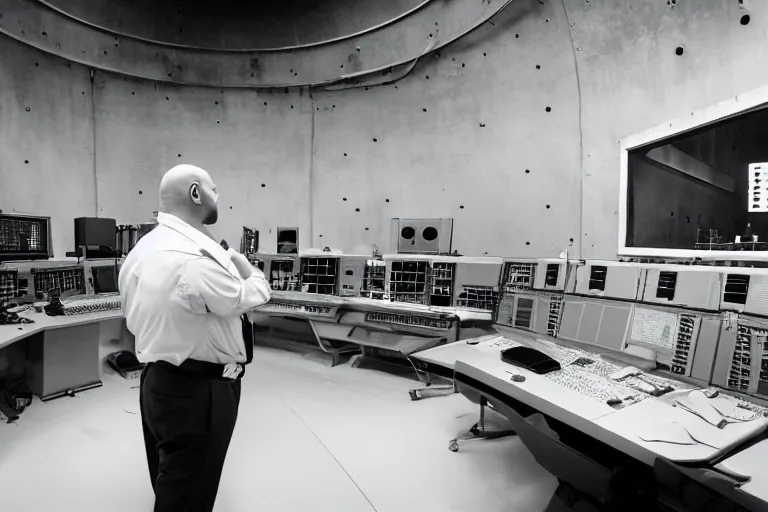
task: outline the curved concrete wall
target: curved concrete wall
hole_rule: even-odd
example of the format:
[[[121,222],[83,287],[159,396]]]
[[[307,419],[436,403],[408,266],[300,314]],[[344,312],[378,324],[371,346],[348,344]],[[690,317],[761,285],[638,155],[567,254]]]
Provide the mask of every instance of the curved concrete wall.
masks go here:
[[[315,44],[359,33],[397,18],[431,0],[293,0],[289,2],[243,2],[239,0],[220,0],[216,2],[175,2],[151,0],[44,0],[42,3],[95,27],[100,27],[125,36],[183,46],[218,49],[258,49],[288,47]]]
[[[222,190],[222,216],[216,232],[231,242],[238,239],[242,223],[261,229],[264,250],[274,250],[276,227],[299,226],[301,247],[329,245],[350,252],[368,253],[373,242],[386,251],[389,246],[389,220],[393,217],[455,217],[454,247],[463,253],[520,256],[555,256],[573,241],[572,253],[587,258],[616,258],[619,139],[757,87],[768,81],[768,69],[761,65],[768,46],[768,7],[754,2],[749,25],[739,24],[744,13],[734,1],[665,2],[591,0],[519,0],[479,30],[419,62],[408,77],[391,85],[330,92],[297,88],[286,92],[199,88],[132,79],[95,71],[92,85],[88,69],[0,38],[0,103],[4,149],[0,154],[0,209],[53,215],[56,256],[72,248],[72,216],[100,214],[128,224],[146,220],[157,205],[156,186],[163,171],[181,160],[209,167]],[[677,46],[686,48],[682,57],[674,54]],[[36,192],[20,193],[22,185]]]

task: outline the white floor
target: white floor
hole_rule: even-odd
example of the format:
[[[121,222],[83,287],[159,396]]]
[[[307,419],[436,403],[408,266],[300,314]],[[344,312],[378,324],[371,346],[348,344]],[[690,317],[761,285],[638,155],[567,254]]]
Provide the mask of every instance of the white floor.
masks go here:
[[[517,438],[465,442],[458,453],[448,451],[448,441],[471,426],[477,419],[477,408],[459,394],[411,402],[407,392],[418,382],[371,370],[357,369],[344,365],[332,368],[301,354],[259,348],[244,380],[240,413],[220,487],[215,511],[332,512],[542,512],[556,485],[554,478],[539,467]],[[138,382],[108,375],[103,387],[46,403],[35,401],[16,424],[0,425],[0,508],[5,512],[131,512],[152,511],[153,498],[146,466],[138,409]]]

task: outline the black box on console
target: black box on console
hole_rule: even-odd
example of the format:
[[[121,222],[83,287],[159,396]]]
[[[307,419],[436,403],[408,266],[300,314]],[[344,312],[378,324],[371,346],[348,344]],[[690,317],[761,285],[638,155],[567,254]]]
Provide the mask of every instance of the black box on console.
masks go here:
[[[115,219],[103,218],[92,218],[82,217],[74,219],[75,243],[75,251],[79,253],[82,246],[86,246],[90,252],[114,252],[116,248],[116,223]]]

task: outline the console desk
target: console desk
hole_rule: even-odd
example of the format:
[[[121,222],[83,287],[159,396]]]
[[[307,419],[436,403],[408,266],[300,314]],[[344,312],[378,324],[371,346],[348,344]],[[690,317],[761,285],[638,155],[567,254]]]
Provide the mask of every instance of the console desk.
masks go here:
[[[768,428],[768,419],[762,418],[743,423],[731,423],[721,430],[696,416],[657,398],[650,397],[619,410],[560,385],[546,377],[503,362],[500,356],[505,336],[491,335],[483,338],[436,348],[412,355],[414,359],[453,368],[455,381],[479,383],[494,394],[509,397],[574,428],[595,439],[652,467],[658,456],[680,463],[712,463],[739,445],[759,435]],[[651,425],[680,422],[699,443],[690,445],[643,441],[640,437]],[[532,345],[527,336],[505,333],[506,337],[522,345]],[[512,382],[511,373],[525,376],[525,382]],[[735,458],[734,471],[737,465],[747,467],[745,462]],[[761,449],[768,454],[768,446]]]
[[[64,316],[49,316],[44,313],[24,312],[19,315],[31,319],[35,323],[23,324],[0,325],[0,350],[16,343],[24,343],[26,355],[26,374],[30,390],[44,401],[96,387],[101,386],[99,346],[99,332],[103,322],[122,318],[122,313],[119,309],[101,312]]]

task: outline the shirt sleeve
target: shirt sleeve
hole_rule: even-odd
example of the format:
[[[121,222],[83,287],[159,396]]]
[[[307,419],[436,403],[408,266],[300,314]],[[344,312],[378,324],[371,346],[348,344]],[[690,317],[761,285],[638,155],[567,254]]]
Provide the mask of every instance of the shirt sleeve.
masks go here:
[[[182,294],[187,296],[187,301],[196,312],[203,313],[209,311],[220,316],[238,316],[269,301],[271,294],[271,289],[262,272],[255,272],[247,279],[235,277],[210,258],[201,257],[193,259],[187,262],[180,278],[179,289]]]

